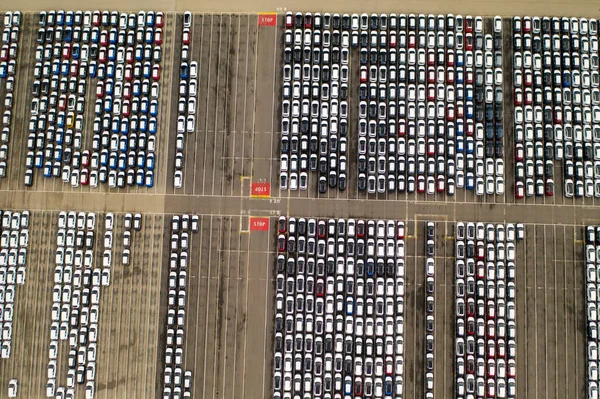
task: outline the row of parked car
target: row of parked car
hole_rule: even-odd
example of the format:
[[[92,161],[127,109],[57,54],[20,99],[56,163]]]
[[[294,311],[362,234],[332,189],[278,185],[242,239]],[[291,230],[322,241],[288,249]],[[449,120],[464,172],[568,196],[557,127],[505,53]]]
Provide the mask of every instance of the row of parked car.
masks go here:
[[[5,87],[4,107],[5,111],[2,117],[2,130],[0,140],[0,179],[6,176],[7,162],[12,121],[12,109],[15,104],[15,78],[17,66],[18,46],[20,37],[21,11],[9,12],[4,13],[2,38],[0,52],[0,83]]]
[[[403,397],[404,355],[404,283],[405,267],[404,222],[392,220],[319,219],[309,218],[279,217],[277,229],[278,255],[276,262],[276,288],[273,398],[380,397]]]
[[[524,237],[524,225],[471,223],[457,222],[455,231],[456,243],[456,397],[516,398],[516,287],[515,283],[516,271],[516,242]]]
[[[173,215],[171,222],[171,250],[169,267],[167,325],[166,340],[163,394],[163,399],[178,398],[191,398],[192,373],[190,370],[183,370],[185,313],[187,298],[188,251],[190,244],[191,234],[199,232],[199,215],[182,215]]]
[[[434,396],[434,369],[435,359],[434,355],[435,307],[435,222],[427,222],[426,226],[425,255],[425,270],[427,291],[426,294],[426,335],[425,340],[426,344],[425,361],[425,399],[432,399]]]
[[[457,187],[474,190],[478,195],[504,193],[503,154],[502,23],[500,16],[493,19],[493,34],[484,34],[484,24],[481,18],[466,17],[449,15],[412,15],[389,18],[390,26],[382,27],[382,16],[371,16],[371,22],[376,28],[360,32],[359,166],[359,189],[372,193],[389,191],[454,194]]]
[[[585,242],[584,246],[586,266],[586,283],[587,333],[587,379],[588,399],[598,399],[599,395],[599,386],[598,363],[600,360],[598,352],[599,343],[598,330],[598,323],[600,320],[598,316],[598,310],[600,298],[600,293],[598,290],[600,286],[600,245],[600,226],[595,226],[589,225],[585,227]]]
[[[95,385],[98,336],[99,310],[101,285],[106,286],[110,283],[110,275],[112,239],[112,228],[114,224],[114,214],[107,214],[105,220],[106,231],[104,238],[103,268],[95,267],[94,256],[96,217],[95,213],[61,211],[58,216],[57,224],[55,268],[54,276],[53,301],[51,315],[49,358],[47,373],[46,393],[48,397],[74,397],[76,384],[85,384],[86,398],[93,398],[95,393]],[[66,386],[58,386],[60,378],[58,374],[60,369],[58,356],[60,341],[68,341],[68,367],[66,371]]]
[[[562,161],[565,197],[600,197],[600,129],[597,125],[600,121],[600,95],[598,91],[600,80],[598,50],[598,25],[596,19],[545,17],[514,17],[512,21],[513,27],[514,68],[515,140],[515,190],[517,198],[528,196],[554,196],[554,161]]]
[[[348,93],[350,46],[348,32],[334,31],[332,36],[327,27],[323,31],[319,28],[298,28],[286,30],[284,37],[285,45],[284,53],[281,152],[280,175],[280,185],[281,189],[306,190],[308,185],[308,171],[318,171],[318,188],[320,193],[325,193],[330,188],[346,189],[348,166],[347,155],[348,105]]]
[[[33,185],[34,169],[42,169],[45,177],[58,177],[75,187],[82,185],[96,186],[100,183],[108,183],[109,187],[141,186],[152,187],[154,182],[156,140],[155,135],[158,127],[160,66],[165,18],[163,12],[144,11],[134,14],[112,12],[51,11],[40,13],[34,73],[33,94],[26,161],[25,185]],[[86,108],[85,99],[90,84],[94,88],[96,101],[93,106],[91,149],[82,151],[90,142],[84,137]]]
[[[2,221],[1,228],[0,264],[0,356],[3,360],[11,357],[13,324],[16,290],[17,286],[25,284],[26,274],[27,253],[29,238],[30,216],[29,211],[18,212],[7,210],[0,212],[0,216]]]
[[[183,19],[182,44],[180,56],[180,74],[178,108],[177,128],[175,162],[174,181],[174,188],[178,189],[182,188],[183,182],[184,152],[186,134],[194,133],[195,129],[198,89],[198,62],[190,60],[190,46],[192,38],[192,13],[186,12]]]

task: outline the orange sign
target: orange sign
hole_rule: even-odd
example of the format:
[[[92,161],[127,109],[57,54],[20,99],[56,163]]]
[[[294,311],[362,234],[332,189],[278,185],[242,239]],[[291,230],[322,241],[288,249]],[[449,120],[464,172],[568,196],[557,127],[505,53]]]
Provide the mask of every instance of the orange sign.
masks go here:
[[[269,229],[269,218],[267,217],[252,217],[250,220],[250,230],[253,231],[268,231]]]
[[[266,182],[253,182],[251,188],[251,197],[268,198],[270,197],[270,183]]]
[[[258,17],[258,26],[276,26],[277,22],[277,14],[275,13],[260,13]]]

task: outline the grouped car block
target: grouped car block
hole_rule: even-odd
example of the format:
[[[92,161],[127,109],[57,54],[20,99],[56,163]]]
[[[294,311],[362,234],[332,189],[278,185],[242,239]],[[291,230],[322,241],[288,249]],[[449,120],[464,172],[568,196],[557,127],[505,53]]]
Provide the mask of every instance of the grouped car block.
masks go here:
[[[13,119],[13,108],[16,107],[15,96],[15,79],[20,36],[20,28],[22,15],[20,11],[9,12],[9,11],[4,14],[4,19],[1,45],[0,52],[0,83],[5,89],[6,94],[3,100],[4,104],[4,112],[2,116],[2,131],[0,139],[0,179],[6,177],[7,162],[12,121]]]
[[[280,185],[281,189],[306,190],[310,171],[318,172],[318,191],[323,194],[328,188],[346,189],[349,172],[347,148],[353,132],[348,134],[349,109],[348,89],[357,74],[359,86],[358,127],[358,189],[370,193],[398,192],[443,193],[453,196],[456,188],[467,188],[479,194],[504,194],[502,19],[498,17],[493,18],[492,31],[484,36],[484,20],[480,17],[445,15],[348,14],[288,13],[286,17],[281,138]],[[358,71],[351,70],[349,61],[352,51],[359,52],[360,65]]]
[[[455,231],[456,245],[456,398],[482,397],[491,398],[516,398],[516,267],[515,263],[516,243],[524,237],[524,228],[522,224],[493,224],[457,222]]]
[[[554,161],[561,161],[563,190],[566,197],[600,197],[600,96],[598,89],[600,78],[598,71],[598,25],[596,19],[556,17],[526,17],[513,17],[513,59],[514,103],[515,107],[514,122],[515,152],[515,193],[517,198],[528,196],[553,196],[555,191]]]
[[[586,285],[587,341],[587,377],[588,399],[597,399],[599,394],[598,360],[599,362],[598,351],[599,340],[598,337],[598,304],[599,300],[598,289],[600,286],[600,281],[598,277],[600,270],[600,226],[590,226],[585,226],[585,242],[584,247],[585,255]]]
[[[198,62],[190,60],[190,47],[192,31],[192,12],[184,12],[183,23],[182,42],[179,75],[180,79],[179,90],[177,128],[174,181],[174,188],[178,189],[182,188],[183,182],[183,177],[185,138],[186,134],[194,133],[195,128],[198,88]]]
[[[34,70],[33,97],[28,131],[25,184],[29,186],[33,184],[35,169],[41,169],[46,178],[56,177],[75,187],[89,185],[95,187],[100,183],[107,183],[109,187],[141,186],[153,187],[156,156],[156,135],[158,127],[159,100],[163,35],[165,16],[162,12],[119,13],[115,11],[60,11],[40,12]],[[93,105],[94,121],[86,121],[86,96],[91,87],[97,97]],[[84,135],[92,130],[91,147]]]
[[[184,341],[184,331],[186,314],[188,261],[188,251],[190,246],[191,234],[199,232],[199,215],[185,215],[173,215],[171,222],[170,256],[169,265],[168,292],[167,326],[166,335],[165,362],[163,374],[163,397],[167,398],[174,397],[191,398],[192,371],[183,369]]]
[[[106,217],[104,241],[103,268],[98,267],[94,262],[94,248],[96,233],[96,213],[61,211],[58,216],[56,242],[53,300],[51,312],[50,343],[48,350],[49,361],[47,371],[46,396],[51,397],[57,395],[74,397],[76,384],[84,384],[87,399],[95,396],[95,382],[100,310],[101,285],[107,286],[110,281],[110,269],[111,263],[110,250],[113,245],[112,239],[113,215],[109,213]],[[66,386],[58,386],[60,378],[59,372],[64,372],[65,368],[59,365],[60,341],[68,341],[68,366],[66,370]]]
[[[1,233],[0,252],[0,355],[1,359],[10,359],[13,345],[13,324],[17,286],[25,284],[29,239],[30,217],[29,211],[21,212],[6,210],[0,212],[2,222],[0,228]]]
[[[318,219],[310,218],[280,217],[278,222],[276,276],[275,336],[273,389],[275,398],[377,397],[402,398],[404,381],[404,322],[405,228],[403,222],[394,220]]]

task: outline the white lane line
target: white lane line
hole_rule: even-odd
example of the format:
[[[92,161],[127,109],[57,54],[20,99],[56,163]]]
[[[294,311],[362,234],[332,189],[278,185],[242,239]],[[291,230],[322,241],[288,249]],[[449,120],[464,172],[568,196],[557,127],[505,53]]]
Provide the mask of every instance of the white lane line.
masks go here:
[[[207,399],[206,392],[206,384],[207,370],[206,366],[208,349],[207,351],[208,335],[208,331],[210,303],[210,281],[207,282],[206,307],[205,317],[204,336],[204,350],[203,385],[203,393],[202,397]],[[208,257],[208,265],[211,265],[212,247],[212,232],[213,216],[210,216],[209,238],[208,243],[209,250]],[[210,278],[210,274],[211,268],[209,267],[207,271],[208,280]],[[214,370],[213,368],[209,374],[211,374]]]
[[[218,18],[219,24],[217,33],[219,39],[217,49],[216,74],[217,72],[216,83],[216,93],[214,103],[214,131],[212,132],[213,138],[213,153],[211,169],[212,169],[211,190],[211,194],[215,196],[215,175],[217,152],[216,153],[217,143],[222,136],[219,128],[218,127],[220,115],[219,109],[220,105],[219,97],[221,73],[221,54],[222,56],[221,48],[223,29],[223,14],[218,14]],[[217,194],[221,196],[221,193]]]
[[[250,236],[247,241],[248,247],[247,246],[248,252],[246,258],[246,263],[244,266],[246,270],[246,282],[245,303],[243,316],[246,321],[244,324],[244,347],[242,359],[243,359],[243,368],[242,389],[242,393],[241,397],[245,399],[246,379],[246,367],[247,363],[246,358],[247,347],[248,317],[248,303],[249,281],[249,274],[248,270],[250,266],[250,245],[251,241]]]
[[[250,19],[248,16],[247,34],[246,51],[246,55],[245,59],[246,63],[246,69],[244,82],[244,114],[242,126],[242,156],[246,155],[249,160],[252,156],[252,153],[248,154],[245,154],[245,140],[247,132],[246,118],[247,114],[247,98],[248,79],[249,53],[250,39],[249,41],[250,33]],[[250,172],[244,170],[244,162],[242,162],[242,167],[241,176],[247,175],[251,174],[251,170]],[[255,55],[256,58],[256,52]]]
[[[206,89],[207,97],[205,115],[205,130],[204,151],[201,153],[205,155],[202,160],[203,167],[202,194],[205,194],[206,180],[206,171],[207,167],[206,162],[207,144],[208,135],[210,134],[208,126],[208,121],[210,98],[210,87],[211,67],[212,45],[212,41],[214,21],[214,15],[212,12],[210,15],[211,22],[210,23],[210,29],[209,44],[208,55],[206,58],[208,66],[208,71],[206,79],[207,84]],[[209,15],[204,14],[205,17]],[[204,16],[203,19],[204,22]]]
[[[227,261],[226,265],[227,271],[227,277],[225,280],[226,288],[225,305],[224,304],[225,311],[225,316],[221,319],[223,320],[222,325],[224,325],[224,329],[223,352],[222,356],[223,362],[223,382],[221,394],[225,398],[226,387],[227,365],[227,351],[228,347],[227,338],[228,327],[229,313],[229,284],[230,278],[231,252],[227,251]],[[229,233],[228,248],[229,251],[231,249],[232,222],[232,218],[229,218],[229,222],[228,231]],[[233,368],[235,368],[235,357],[232,363]],[[234,342],[234,348],[235,346],[235,340]]]
[[[273,102],[272,108],[271,119],[272,124],[271,131],[272,131],[271,138],[271,160],[274,156],[274,146],[278,137],[275,133],[275,111],[277,108],[276,98],[276,94],[277,80],[276,81],[277,73],[277,66],[281,60],[277,56],[277,48],[280,30],[276,27],[276,32],[274,40],[273,75],[273,94],[272,98]],[[271,184],[273,178],[272,173],[272,161],[269,164],[269,181]]]
[[[213,343],[214,349],[213,370],[213,393],[212,398],[216,398],[217,396],[216,392],[218,379],[219,376],[216,371],[217,371],[218,353],[220,352],[220,348],[218,344],[219,340],[219,332],[218,328],[219,324],[219,318],[222,318],[222,314],[219,310],[218,298],[221,288],[222,263],[221,258],[217,252],[217,271],[216,306],[213,308],[215,325],[214,330],[214,338]],[[224,220],[220,217],[219,224],[219,228],[218,232],[219,236],[217,249],[221,248],[222,242],[222,235]],[[211,243],[215,241],[211,233]],[[209,298],[206,303],[210,302],[210,295]]]
[[[236,54],[236,62],[235,83],[234,106],[233,116],[234,114],[232,131],[231,131],[233,139],[232,148],[233,148],[232,153],[234,157],[236,156],[235,152],[236,146],[235,146],[237,134],[237,121],[238,99],[238,95],[240,63],[240,51],[241,23],[242,16],[238,15],[237,42],[236,48],[238,51]],[[229,195],[233,196],[234,191],[235,167],[235,158],[231,165],[231,173],[232,183],[230,187],[230,191]],[[233,391],[235,388],[235,382],[232,387]],[[234,368],[234,376],[235,374],[235,366]],[[243,152],[242,155],[243,158]]]
[[[573,295],[574,299],[575,318],[576,323],[574,327],[573,331],[577,331],[577,326],[581,326],[581,320],[583,311],[577,311],[578,295]],[[573,228],[574,245],[572,246],[573,256],[573,260],[578,259],[577,254],[578,250],[576,248],[578,244],[576,243],[577,231],[578,227]],[[576,289],[581,278],[577,273],[578,267],[572,267],[574,278],[574,283],[573,287]],[[575,392],[578,393],[579,391],[579,368],[576,361],[575,369],[576,373],[575,384]],[[583,348],[579,348],[578,334],[574,334],[575,340],[575,354],[585,353]],[[587,316],[584,320],[585,325],[586,324]],[[587,329],[586,332],[587,335]]]
[[[254,53],[255,57],[254,73],[254,77],[253,81],[254,83],[253,98],[253,104],[252,109],[256,111],[256,104],[257,82],[258,50],[259,39],[260,37],[260,29],[256,28],[256,34],[255,49]],[[256,121],[256,112],[253,112],[252,120],[251,135],[251,144],[250,175],[253,175],[254,171],[253,168],[254,146],[255,139]]]
[[[265,268],[266,272],[265,284],[264,288],[265,296],[265,301],[264,316],[265,314],[264,331],[263,346],[264,348],[262,370],[263,376],[262,382],[263,388],[263,392],[262,397],[267,399],[266,388],[266,383],[267,373],[266,369],[267,347],[267,336],[273,333],[268,327],[268,315],[268,304],[270,300],[269,291],[269,271],[271,270],[270,265],[269,258],[267,255],[266,261],[267,264]],[[269,223],[269,229],[268,227],[267,237],[271,237],[271,227],[272,223]],[[269,246],[270,240],[266,238],[265,243],[265,247],[268,252]]]
[[[535,316],[534,320],[536,333],[535,334],[535,360],[536,364],[535,371],[535,391],[539,393],[538,382],[538,365],[540,364],[539,360],[538,345],[538,334],[537,330],[538,326],[537,301],[537,290],[534,290],[534,302]],[[538,287],[537,276],[537,252],[534,246],[534,257],[534,285]],[[534,225],[533,232],[533,241],[534,245],[537,243],[537,230]]]
[[[546,366],[544,371],[545,379],[545,393],[547,399],[548,397],[548,372],[547,368],[548,362],[548,328],[544,328],[545,340],[544,363]],[[544,254],[544,287],[548,287],[547,280],[548,280],[547,276],[548,274],[546,258],[547,252],[547,237],[546,228],[544,225],[544,246],[543,250]],[[548,310],[549,312],[548,303],[548,291],[547,288],[544,292],[544,306],[545,326],[548,327]],[[553,362],[556,363],[556,361]]]
[[[196,165],[201,154],[197,151],[199,138],[201,135],[200,116],[200,112],[197,110],[195,117],[194,149],[193,156],[194,156],[193,169],[193,182],[192,193],[195,194],[196,188],[195,180],[197,168]],[[200,35],[199,41],[200,45],[200,49],[197,64],[198,65],[197,72],[198,77],[197,81],[199,81],[202,75],[203,61],[202,52],[204,48],[203,44],[204,34],[204,15],[196,15],[197,18],[201,18]],[[184,135],[184,149],[187,155],[189,142],[188,134],[186,128],[186,132]],[[200,93],[198,92],[196,97],[199,105]],[[192,24],[192,28],[195,28],[196,24]],[[196,86],[199,87],[199,82]],[[205,93],[208,93],[207,89]],[[194,37],[192,32],[192,37]]]
[[[232,15],[233,14],[228,14],[229,20],[227,34],[227,46],[225,49],[225,53],[227,54],[225,80],[225,93],[230,94],[224,96],[225,102],[223,109],[223,129],[220,130],[217,137],[222,137],[221,162],[220,189],[219,195],[225,195],[225,183],[227,180],[226,175],[225,162],[228,157],[228,147],[233,157],[234,148],[228,146],[228,133],[231,133],[231,129],[229,117],[230,101],[231,93],[228,93],[229,85],[231,79],[229,66],[231,62],[231,53],[229,50],[231,47]],[[215,172],[213,169],[213,177]],[[222,50],[218,53],[221,54]],[[235,102],[235,97],[233,101]]]
[[[172,14],[172,17],[168,20],[173,20],[172,24],[171,45],[171,57],[169,58],[165,57],[164,66],[165,71],[168,64],[171,67],[172,73],[169,80],[169,84],[167,86],[167,82],[163,82],[163,87],[166,86],[168,91],[166,106],[166,116],[161,125],[167,127],[163,131],[163,135],[168,136],[164,138],[164,149],[160,152],[162,157],[164,157],[162,182],[164,180],[164,193],[167,194],[167,183],[168,179],[167,175],[168,171],[169,147],[169,142],[171,115],[171,106],[173,98],[172,88],[173,84],[173,81],[179,72],[175,62],[176,53],[175,52],[176,44],[175,44],[177,28],[177,19],[176,14]],[[158,194],[157,187],[157,177],[155,172],[155,179],[154,194]],[[165,101],[163,101],[163,107],[165,107]]]
[[[200,315],[200,281],[202,261],[203,236],[205,221],[206,217],[202,216],[203,217],[199,217],[199,243],[198,261],[198,279],[199,277],[198,285],[196,301],[196,325],[194,341],[194,359],[193,363],[194,367],[193,372],[193,376],[197,375],[196,365],[198,364],[198,336]],[[203,357],[205,358],[206,349],[204,349]],[[205,378],[205,370],[203,370],[203,378]],[[194,384],[192,382],[192,387]],[[210,233],[209,238],[210,240]]]
[[[243,280],[240,276],[241,267],[240,266],[241,257],[240,255],[241,251],[236,253],[238,253],[236,265],[237,269],[235,303],[235,324],[233,356],[233,361],[234,365],[233,369],[232,386],[232,398],[235,399],[236,377],[236,372],[238,367],[237,360],[237,355],[238,345],[237,334],[238,318],[239,310],[238,306],[239,302],[239,289],[240,281]],[[242,234],[237,234],[237,248],[240,249],[242,240]],[[233,232],[234,236],[237,233]]]

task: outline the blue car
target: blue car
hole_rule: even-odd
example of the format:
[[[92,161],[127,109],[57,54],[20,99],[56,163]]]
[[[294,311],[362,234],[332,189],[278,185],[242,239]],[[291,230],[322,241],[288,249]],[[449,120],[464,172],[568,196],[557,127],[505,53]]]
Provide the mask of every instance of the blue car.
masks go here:
[[[65,21],[65,12],[61,10],[57,12],[56,17],[56,25],[61,26],[63,26]]]
[[[44,154],[42,151],[38,151],[35,156],[35,160],[34,164],[36,168],[40,169],[43,167],[44,163]]]
[[[73,24],[73,15],[74,15],[73,11],[67,11],[65,18],[65,24],[68,26],[72,26]]]
[[[145,182],[145,175],[143,169],[138,169],[136,173],[136,184],[141,187],[144,186]]]
[[[148,132],[153,135],[156,134],[157,128],[157,120],[155,117],[151,117],[148,124]]]
[[[109,113],[112,111],[113,106],[112,97],[106,97],[104,100],[103,109],[104,107],[104,112]]]
[[[110,78],[114,78],[115,76],[116,70],[114,64],[114,62],[109,62],[107,63],[106,72],[106,76]]]
[[[63,38],[64,41],[68,43],[71,43],[72,41],[72,28],[68,27],[64,29]]]
[[[385,377],[384,386],[384,391],[385,395],[393,395],[394,385],[392,376],[389,376],[389,375]]]
[[[57,142],[58,145],[54,148],[54,161],[59,162],[63,161],[62,160],[62,148],[61,143],[62,145],[62,139],[61,142]]]
[[[461,138],[456,140],[456,151],[461,153],[464,152],[464,140]]]
[[[70,64],[68,60],[64,60],[60,65],[60,73],[63,75],[61,76],[67,77],[69,74]]]
[[[467,118],[472,119],[473,117],[474,112],[474,108],[472,103],[468,102],[465,108],[466,108],[465,113]]]
[[[103,149],[100,154],[100,164],[103,166],[108,166],[109,154],[107,149]]]
[[[44,177],[49,178],[52,176],[52,163],[49,161],[47,161],[44,166]]]
[[[158,114],[158,108],[159,110],[158,101],[156,100],[152,100],[150,104],[150,114],[151,116],[156,117]]]
[[[472,101],[473,99],[473,88],[469,86],[465,90],[465,97],[467,101]]]
[[[127,135],[129,132],[129,119],[125,117],[121,121],[121,134]]]
[[[149,188],[153,187],[154,185],[154,175],[153,171],[148,171],[147,170],[145,179],[146,181],[146,187]]]
[[[375,266],[373,261],[369,261],[369,259],[366,264],[366,273],[368,277],[373,276],[375,272]]]
[[[127,136],[122,135],[119,139],[119,151],[123,153],[126,153],[128,150],[128,143]]]
[[[117,168],[117,164],[118,158],[116,154],[117,153],[112,152],[110,155],[109,160],[109,168],[114,170],[115,169]]]
[[[147,132],[148,124],[148,119],[146,115],[141,115],[139,119],[139,131],[145,133]]]
[[[145,164],[145,154],[143,151],[139,151],[137,155],[137,167],[141,169],[142,168],[144,168]]]
[[[117,115],[116,114],[113,118],[111,125],[111,132],[114,133],[119,133],[120,129],[120,117]]]
[[[463,136],[464,134],[464,123],[462,120],[458,120],[456,124],[456,135],[459,136]]]
[[[188,79],[189,75],[189,67],[187,63],[183,63],[180,67],[180,78],[183,79]]]
[[[153,153],[149,153],[146,158],[146,169],[153,171],[155,167],[155,154]]]
[[[470,136],[466,137],[466,153],[468,154],[472,154],[474,151],[474,142],[473,137],[468,137]]]
[[[80,58],[80,52],[81,54],[80,45],[76,43],[72,46],[71,54],[72,58],[76,60],[79,60]]]
[[[97,65],[95,61],[91,61],[88,68],[88,73],[90,78],[96,78],[97,74]]]
[[[352,297],[348,297],[346,300],[346,314],[349,315],[353,315],[354,307],[354,301]]]
[[[471,172],[467,172],[466,175],[465,183],[465,187],[469,190],[473,190],[474,189],[475,181],[474,174]]]
[[[7,76],[7,67],[6,63],[2,63],[1,65],[0,63],[0,78],[6,78]]]
[[[126,154],[122,153],[120,153],[118,159],[118,168],[122,171],[124,171],[127,167],[127,159]]]
[[[142,114],[147,114],[149,111],[149,102],[148,98],[143,98],[140,102],[140,110]]]

